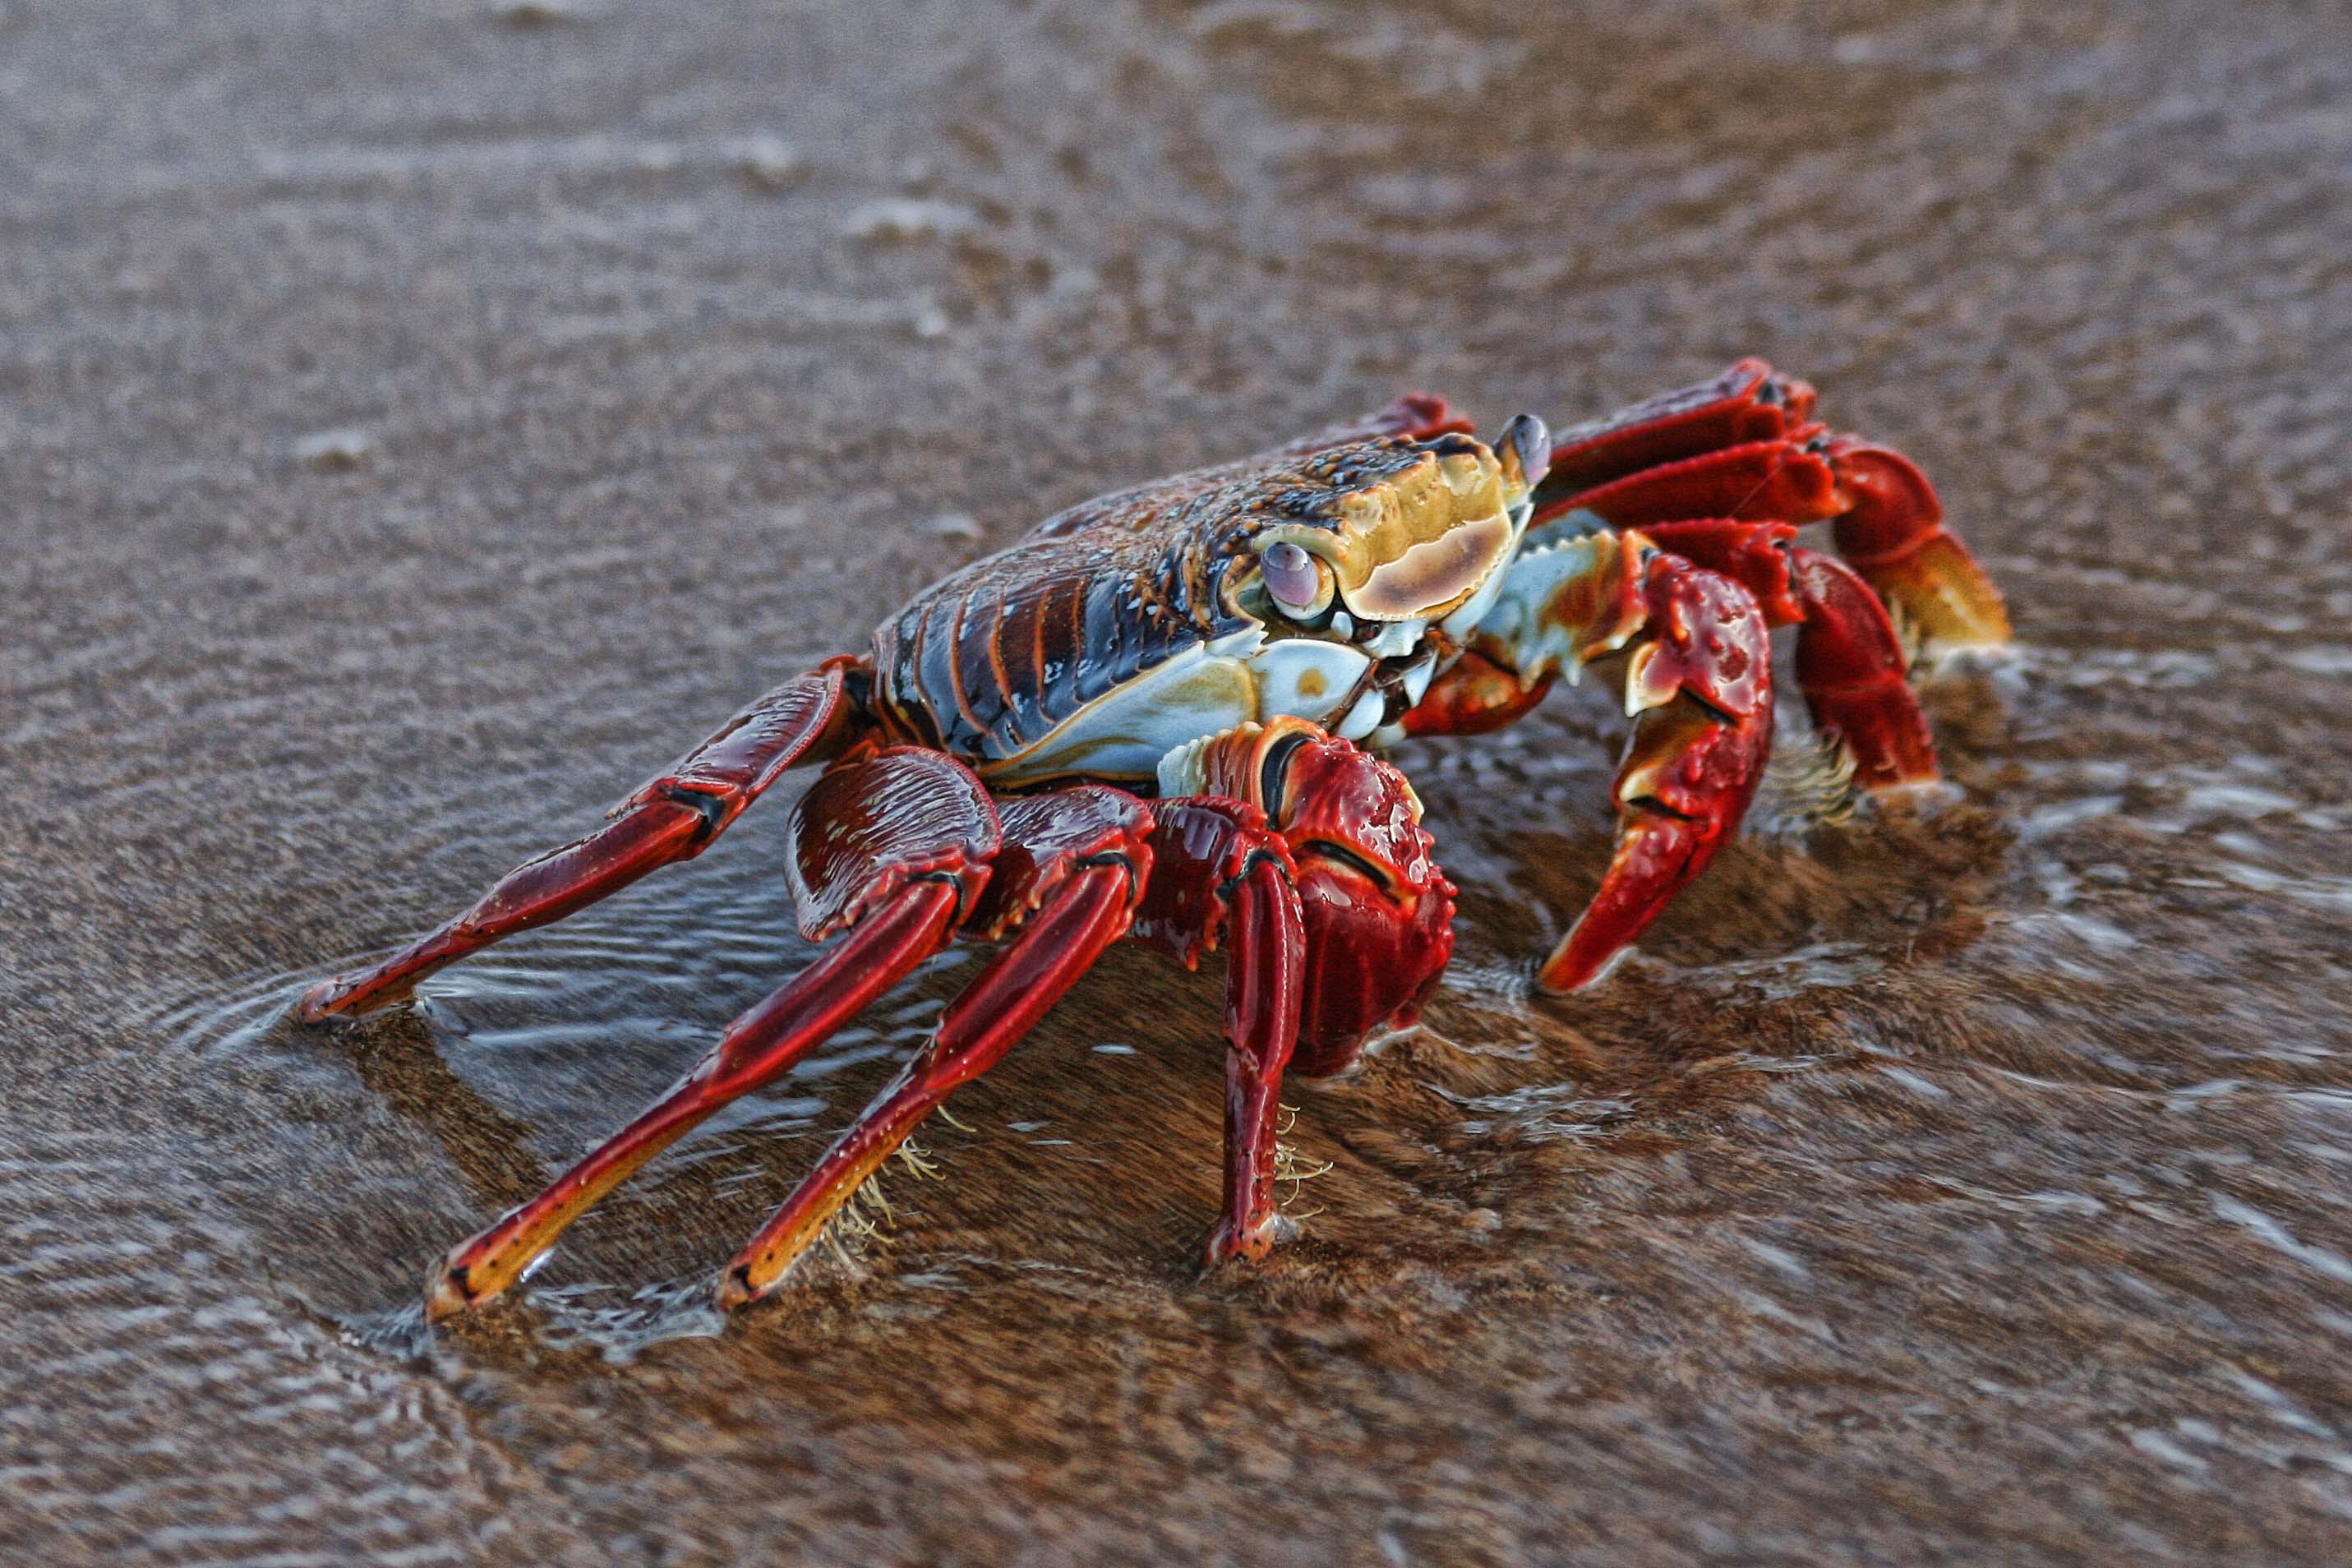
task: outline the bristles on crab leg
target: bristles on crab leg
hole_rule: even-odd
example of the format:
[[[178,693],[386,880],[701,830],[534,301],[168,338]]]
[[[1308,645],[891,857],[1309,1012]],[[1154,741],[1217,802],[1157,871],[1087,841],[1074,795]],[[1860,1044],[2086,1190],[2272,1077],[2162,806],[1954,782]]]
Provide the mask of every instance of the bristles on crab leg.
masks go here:
[[[719,1305],[730,1310],[772,1293],[791,1266],[823,1232],[854,1194],[954,1089],[992,1067],[1127,929],[1132,915],[1133,885],[1129,868],[1121,864],[1087,866],[1060,887],[949,1008],[925,1047],[831,1148],[772,1219],[754,1237],[722,1276],[718,1293]]]
[[[772,1082],[848,1019],[903,977],[947,941],[958,899],[952,883],[927,881],[911,884],[802,973],[733,1022],[716,1047],[685,1080],[540,1194],[450,1252],[427,1284],[427,1312],[436,1319],[480,1304],[510,1286],[573,1220],[666,1148],[722,1107]]]
[[[1287,858],[1267,854],[1255,858],[1234,890],[1229,923],[1225,1161],[1223,1218],[1207,1244],[1207,1261],[1213,1266],[1229,1258],[1263,1258],[1288,1227],[1276,1198],[1280,1079],[1297,1041],[1303,990],[1305,947],[1300,901]]]

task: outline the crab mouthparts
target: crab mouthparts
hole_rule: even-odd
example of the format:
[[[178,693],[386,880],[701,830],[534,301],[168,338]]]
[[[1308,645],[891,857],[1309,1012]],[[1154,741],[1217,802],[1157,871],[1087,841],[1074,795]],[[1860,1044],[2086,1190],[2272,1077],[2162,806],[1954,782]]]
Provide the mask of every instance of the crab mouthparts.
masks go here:
[[[1438,537],[1412,544],[1400,555],[1375,567],[1360,584],[1342,587],[1340,595],[1352,614],[1369,618],[1389,620],[1436,615],[1469,596],[1495,566],[1511,540],[1512,527],[1507,512],[1499,512],[1457,524]]]

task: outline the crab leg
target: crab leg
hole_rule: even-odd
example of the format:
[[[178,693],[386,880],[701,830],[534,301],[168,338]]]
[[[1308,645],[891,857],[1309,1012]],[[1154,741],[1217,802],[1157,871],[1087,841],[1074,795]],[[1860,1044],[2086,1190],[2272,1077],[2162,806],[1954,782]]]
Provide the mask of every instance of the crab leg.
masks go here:
[[[1580,512],[1615,528],[1638,528],[1690,518],[1773,520],[1798,524],[1832,520],[1836,548],[1878,595],[1940,647],[1990,646],[2006,641],[2011,632],[2001,597],[1962,543],[1942,526],[1941,502],[1916,464],[1888,448],[1848,436],[1830,437],[1811,417],[1816,395],[1805,383],[1774,374],[1762,360],[1741,360],[1715,381],[1660,396],[1557,437],[1548,476],[1536,492],[1535,523]]]
[[[771,1083],[947,942],[959,900],[952,882],[927,881],[908,884],[835,948],[730,1025],[717,1046],[687,1079],[540,1194],[450,1252],[427,1286],[427,1316],[437,1319],[480,1304],[504,1290],[557,1240],[571,1223],[657,1154],[724,1106]]]
[[[814,940],[843,926],[854,927],[845,940],[732,1023],[709,1055],[675,1088],[540,1194],[451,1251],[427,1284],[428,1314],[436,1318],[480,1304],[511,1285],[575,1218],[662,1151],[724,1106],[771,1083],[947,942],[985,889],[1003,841],[989,797],[965,768],[934,752],[860,751],[832,767],[794,807],[792,880],[805,928]]]
[[[554,921],[626,886],[660,866],[696,856],[781,773],[807,754],[824,755],[840,744],[846,728],[844,681],[848,660],[838,660],[786,683],[741,711],[667,772],[647,782],[615,809],[609,826],[514,869],[468,909],[415,943],[366,969],[320,982],[305,993],[298,1011],[306,1023],[368,1012],[407,996],[418,983],[445,965],[509,935]]]
[[[1298,892],[1286,858],[1255,854],[1234,890],[1225,1026],[1231,1047],[1226,1056],[1225,1150],[1223,1216],[1206,1245],[1206,1260],[1213,1266],[1230,1258],[1262,1258],[1296,1229],[1281,1214],[1275,1195],[1281,1078],[1297,1043],[1305,952]]]
[[[1298,1037],[1305,958],[1305,939],[1293,856],[1282,838],[1266,828],[1264,812],[1247,802],[1221,796],[1193,796],[1160,803],[1153,845],[1155,874],[1137,919],[1135,935],[1160,946],[1191,967],[1223,941],[1229,946],[1224,1025],[1228,1039],[1223,1215],[1205,1249],[1210,1266],[1233,1258],[1262,1258],[1286,1232],[1275,1197],[1279,1085]]]
[[[993,1066],[1126,930],[1132,914],[1136,877],[1124,863],[1086,866],[1060,888],[949,1008],[927,1046],[841,1137],[723,1274],[717,1295],[722,1309],[734,1309],[772,1293],[791,1267],[866,1179],[954,1089]]]
[[[1941,526],[1942,505],[1929,481],[1911,460],[1892,449],[1841,436],[1830,443],[1829,455],[1849,504],[1832,527],[1837,551],[1887,604],[1897,608],[1931,643],[1950,647],[1997,647],[2010,640],[2011,627],[2002,596],[1958,539]]]
[[[1801,548],[1790,552],[1792,583],[1805,613],[1796,647],[1796,675],[1817,732],[1843,746],[1854,762],[1854,782],[1874,793],[1933,784],[1941,776],[1926,717],[1906,679],[1906,658],[1885,607],[1850,565],[1832,556]]]
[[[1715,380],[1662,393],[1589,423],[1555,432],[1546,479],[1536,492],[1539,514],[1555,509],[1560,500],[1645,468],[1750,442],[1779,439],[1810,420],[1815,399],[1812,388],[1799,380],[1775,374],[1765,360],[1750,357],[1738,360]]]

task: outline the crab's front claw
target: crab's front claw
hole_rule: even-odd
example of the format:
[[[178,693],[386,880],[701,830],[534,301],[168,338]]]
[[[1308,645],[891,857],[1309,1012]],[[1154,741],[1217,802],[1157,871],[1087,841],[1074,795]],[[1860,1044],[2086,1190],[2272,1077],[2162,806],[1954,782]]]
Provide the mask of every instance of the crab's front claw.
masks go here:
[[[1614,791],[1619,806],[1617,842],[1610,866],[1590,905],[1539,971],[1538,983],[1546,991],[1563,994],[1600,979],[1678,890],[1694,879],[1738,829],[1769,752],[1769,706],[1739,718],[1716,713],[1684,699],[1645,713],[1637,721]]]
[[[1434,841],[1421,823],[1422,806],[1401,771],[1306,721],[1286,717],[1236,730],[1192,751],[1186,785],[1257,805],[1294,860],[1306,952],[1297,1043],[1289,1070],[1314,1077],[1346,1068],[1371,1031],[1412,1023],[1451,959],[1454,889],[1433,858]]]
[[[1642,636],[1630,647],[1625,678],[1628,706],[1637,716],[1612,792],[1619,809],[1617,842],[1610,867],[1586,911],[1539,970],[1538,982],[1547,992],[1565,993],[1592,983],[1737,832],[1769,756],[1772,710],[1768,630],[1753,596],[1732,580],[1661,553],[1642,568],[1642,594],[1648,614]]]
[[[1297,858],[1307,958],[1299,1042],[1292,1070],[1313,1077],[1345,1068],[1372,1031],[1412,1024],[1442,977],[1451,957],[1455,889],[1436,864],[1432,837],[1421,826],[1421,805],[1399,770],[1328,735],[1300,746],[1291,755],[1276,821]]]
[[[1891,449],[1848,436],[1831,441],[1827,452],[1846,507],[1832,526],[1838,553],[1933,647],[1949,649],[1996,647],[2009,642],[2011,629],[2001,595],[1958,537],[1944,528],[1942,505],[1931,483],[1912,460]]]

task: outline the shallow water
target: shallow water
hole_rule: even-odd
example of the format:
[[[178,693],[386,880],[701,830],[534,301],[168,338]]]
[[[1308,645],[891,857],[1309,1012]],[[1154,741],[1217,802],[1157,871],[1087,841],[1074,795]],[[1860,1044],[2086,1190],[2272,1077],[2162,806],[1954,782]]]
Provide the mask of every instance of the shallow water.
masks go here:
[[[2352,69],[2324,9],[1873,5],[1616,7],[1255,4],[840,9],[586,6],[551,22],[465,4],[380,17],[257,4],[63,12],[1,3],[0,506],[0,1562],[871,1562],[2328,1563],[2352,1554],[2352,801],[2347,800]],[[425,1265],[676,1079],[730,1016],[797,966],[774,796],[705,858],[435,980],[415,1012],[330,1031],[285,1020],[302,983],[430,925],[512,861],[565,836],[777,674],[847,646],[916,585],[1071,500],[1433,386],[1479,414],[1582,417],[1754,350],[1823,385],[1827,414],[1917,455],[2011,597],[2020,647],[1931,689],[1954,795],[1929,809],[1822,822],[1798,768],[1605,988],[1563,1003],[1532,996],[1529,974],[1605,861],[1611,715],[1586,691],[1507,736],[1404,752],[1464,901],[1449,989],[1349,1079],[1294,1089],[1303,1241],[1261,1270],[1200,1280],[1192,1262],[1214,1211],[1218,982],[1120,952],[924,1139],[944,1179],[886,1175],[898,1222],[847,1258],[816,1255],[780,1305],[722,1326],[708,1283],[978,959],[961,951],[619,1193],[498,1313],[431,1331],[416,1308]]]

